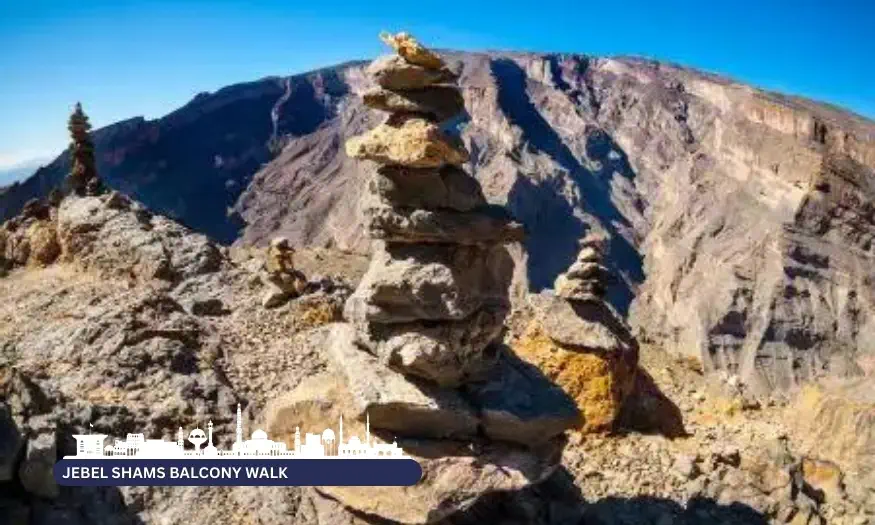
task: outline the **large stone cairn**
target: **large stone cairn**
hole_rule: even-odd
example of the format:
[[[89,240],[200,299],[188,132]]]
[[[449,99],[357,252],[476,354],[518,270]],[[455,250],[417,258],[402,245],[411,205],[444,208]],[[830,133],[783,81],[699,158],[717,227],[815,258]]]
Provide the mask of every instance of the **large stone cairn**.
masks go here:
[[[371,487],[319,487],[319,492],[360,513],[406,523],[432,523],[476,503],[483,494],[514,491],[544,480],[558,465],[565,430],[579,424],[579,413],[571,400],[537,371],[497,345],[509,307],[508,291],[514,266],[503,244],[523,239],[523,228],[502,209],[487,204],[478,182],[460,167],[469,157],[462,143],[439,126],[465,110],[453,74],[439,57],[406,34],[380,35],[398,54],[377,59],[366,70],[377,86],[362,94],[365,105],[390,114],[385,122],[365,134],[347,141],[347,155],[372,163],[365,216],[366,229],[374,244],[371,265],[343,310],[348,323],[332,325],[326,342],[329,370],[274,401],[268,412],[267,429],[278,435],[290,434],[297,425],[309,427],[334,420],[343,412],[348,435],[369,416],[371,433],[397,443],[421,463],[424,473],[421,483],[402,490]]]
[[[346,306],[345,317],[357,326],[356,340],[387,365],[406,374],[445,386],[457,386],[481,374],[490,365],[482,350],[500,334],[509,303],[507,296],[511,267],[502,261],[504,243],[523,239],[523,228],[499,208],[488,206],[477,181],[459,167],[469,158],[462,142],[441,130],[440,124],[464,112],[464,102],[458,88],[450,83],[456,78],[441,59],[403,32],[396,36],[380,35],[398,54],[376,60],[367,70],[378,86],[362,94],[365,105],[390,113],[386,122],[364,135],[347,141],[348,156],[377,162],[369,182],[365,220],[368,234],[377,241],[370,268]]]
[[[622,318],[605,299],[607,288],[616,279],[611,271],[602,264],[606,246],[606,238],[597,234],[590,234],[581,241],[579,255],[566,272],[558,276],[554,284],[554,294],[542,294],[531,298],[536,312],[535,319],[514,347],[518,355],[524,360],[536,366],[551,380],[560,386],[574,399],[583,417],[580,429],[584,432],[608,431],[615,427],[624,403],[633,390],[638,358],[638,345]]]

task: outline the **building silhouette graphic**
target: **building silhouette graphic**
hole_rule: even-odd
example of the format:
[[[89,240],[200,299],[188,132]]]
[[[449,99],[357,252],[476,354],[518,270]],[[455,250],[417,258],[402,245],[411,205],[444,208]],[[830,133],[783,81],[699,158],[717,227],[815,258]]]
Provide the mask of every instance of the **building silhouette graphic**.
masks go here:
[[[175,442],[161,439],[146,439],[143,433],[128,433],[125,440],[115,439],[111,445],[105,443],[108,435],[91,433],[72,435],[77,443],[75,456],[66,456],[81,459],[114,459],[137,458],[168,459],[185,458],[189,459],[246,458],[324,459],[341,458],[382,459],[407,457],[397,443],[378,443],[371,439],[369,415],[366,415],[366,432],[364,442],[357,435],[344,440],[343,415],[339,419],[338,433],[329,427],[320,433],[305,433],[302,440],[300,428],[296,428],[293,448],[289,450],[285,442],[269,440],[267,433],[260,429],[254,430],[249,439],[245,439],[240,404],[237,408],[235,440],[230,450],[220,450],[213,443],[213,422],[208,420],[206,432],[198,427],[190,430],[187,441],[193,446],[186,450],[183,428],[179,427]],[[206,447],[200,448],[206,442]]]

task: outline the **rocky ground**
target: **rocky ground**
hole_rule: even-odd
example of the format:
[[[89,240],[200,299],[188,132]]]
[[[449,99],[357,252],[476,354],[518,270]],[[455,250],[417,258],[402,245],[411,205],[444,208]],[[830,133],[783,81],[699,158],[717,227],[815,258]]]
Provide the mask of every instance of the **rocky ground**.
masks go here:
[[[239,399],[246,403],[248,420],[258,422],[270,398],[293,387],[325,366],[318,342],[324,335],[324,323],[339,315],[319,293],[294,300],[276,310],[261,307],[260,263],[257,251],[226,258],[209,287],[197,279],[170,291],[84,267],[76,260],[40,268],[18,268],[0,281],[0,328],[3,370],[0,390],[14,411],[19,402],[31,410],[41,395],[60,401],[53,407],[42,407],[43,416],[31,415],[26,432],[35,443],[53,416],[75,426],[94,420],[117,432],[119,428],[144,423],[157,433],[170,431],[158,413],[150,419],[136,409],[141,405],[155,415],[163,404],[164,418],[196,420],[199,414],[226,410]],[[631,429],[609,434],[571,434],[559,471],[545,483],[511,497],[488,498],[450,522],[484,523],[500,509],[518,523],[541,522],[558,523],[872,523],[875,517],[875,484],[851,468],[863,456],[836,457],[841,465],[813,463],[806,475],[803,458],[834,459],[810,443],[811,428],[795,424],[804,414],[794,398],[756,404],[731,391],[732,380],[708,379],[696,361],[672,357],[659,348],[642,348],[640,368],[681,413],[686,436],[670,438],[660,433],[659,421],[636,420],[636,409],[655,409],[646,403],[653,390],[639,388],[623,423]],[[177,523],[208,518],[233,523],[350,523],[360,519],[343,512],[338,503],[306,489],[135,488],[98,492],[54,487],[33,481],[24,489],[5,483],[5,494],[21,494],[14,503],[7,498],[0,508],[3,523]],[[182,308],[180,318],[193,322],[203,342],[195,346],[199,368],[210,368],[211,372],[187,372],[199,378],[193,387],[172,382],[154,397],[137,388],[113,386],[118,370],[90,368],[86,376],[76,372],[99,349],[97,324],[124,337],[136,332],[138,324],[118,323],[165,293],[180,305],[188,303],[211,290],[224,305],[209,314],[192,315]],[[299,266],[312,276],[316,268],[353,286],[363,271],[362,258],[323,250],[298,253]],[[199,408],[195,401],[205,387],[228,399]],[[526,326],[526,311],[518,312],[510,326]],[[834,425],[836,438],[855,430]],[[57,350],[47,357],[38,341]],[[180,398],[175,385],[192,397]],[[516,333],[510,330],[507,343],[512,344]]]

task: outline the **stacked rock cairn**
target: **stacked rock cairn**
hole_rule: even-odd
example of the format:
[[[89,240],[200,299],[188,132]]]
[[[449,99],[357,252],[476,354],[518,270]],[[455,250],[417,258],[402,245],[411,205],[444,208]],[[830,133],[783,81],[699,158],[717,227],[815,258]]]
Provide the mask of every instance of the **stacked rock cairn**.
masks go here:
[[[327,344],[332,365],[339,373],[351,415],[360,422],[369,417],[371,433],[394,439],[423,466],[423,482],[406,490],[403,502],[393,493],[377,488],[320,487],[321,492],[357,511],[405,523],[430,523],[470,506],[486,493],[514,491],[545,479],[558,464],[565,430],[578,424],[579,414],[573,402],[558,388],[499,344],[509,306],[508,292],[514,265],[504,245],[524,239],[524,229],[500,207],[488,205],[478,182],[461,168],[469,157],[462,142],[440,127],[464,111],[464,101],[455,83],[456,77],[440,57],[406,34],[380,36],[397,54],[377,59],[366,70],[377,86],[362,94],[365,105],[389,114],[384,124],[346,142],[347,155],[371,163],[364,224],[374,245],[370,266],[344,308],[345,323],[333,325]]]
[[[604,300],[608,286],[616,280],[610,271],[602,264],[606,243],[605,237],[594,235],[589,235],[580,241],[580,250],[575,261],[566,272],[558,276],[554,284],[556,295],[572,301],[591,301],[600,302]]]
[[[554,294],[542,294],[531,298],[537,314],[535,321],[515,347],[521,358],[542,370],[548,378],[558,384],[575,400],[583,418],[581,430],[587,432],[612,430],[616,423],[624,403],[634,387],[638,358],[638,345],[622,318],[605,298],[608,287],[616,281],[615,275],[602,263],[606,247],[606,238],[599,234],[589,234],[580,243],[580,250],[575,262],[554,281]]]
[[[308,282],[303,273],[294,268],[294,250],[287,239],[282,237],[272,239],[267,250],[264,266],[264,278],[269,288],[263,298],[262,303],[264,307],[269,308],[281,305],[288,300],[297,297],[305,292]]]

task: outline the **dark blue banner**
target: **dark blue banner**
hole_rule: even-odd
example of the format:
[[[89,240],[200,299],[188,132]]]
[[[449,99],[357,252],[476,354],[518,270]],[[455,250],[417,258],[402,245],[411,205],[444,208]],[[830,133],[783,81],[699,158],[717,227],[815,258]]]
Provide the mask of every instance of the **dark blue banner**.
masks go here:
[[[54,477],[59,485],[73,486],[408,486],[416,484],[422,476],[421,466],[412,459],[344,459],[166,459],[82,459],[70,458],[58,461],[54,468]]]

